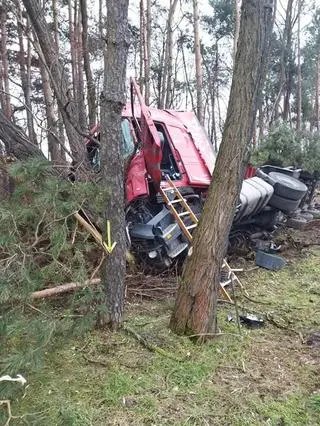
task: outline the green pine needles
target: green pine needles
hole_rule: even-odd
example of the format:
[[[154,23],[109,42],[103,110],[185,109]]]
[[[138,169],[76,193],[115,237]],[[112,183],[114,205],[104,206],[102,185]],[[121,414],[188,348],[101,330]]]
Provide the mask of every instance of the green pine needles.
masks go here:
[[[35,304],[30,297],[32,292],[70,282],[83,282],[89,279],[93,271],[101,260],[103,253],[87,232],[79,226],[73,216],[81,207],[93,206],[95,211],[103,212],[103,208],[108,198],[108,191],[91,182],[73,184],[55,176],[49,163],[37,160],[24,163],[16,163],[10,171],[16,186],[11,198],[0,204],[0,372],[7,374],[22,374],[31,369],[38,369],[47,351],[55,344],[57,334],[60,343],[72,333],[81,334],[92,327],[95,321],[97,311],[103,309],[103,305],[97,307],[97,300],[104,300],[98,289],[86,288],[74,295],[61,297],[57,300],[44,300]]]
[[[305,170],[311,173],[320,173],[320,137],[318,133],[314,133],[305,130],[299,131],[294,130],[286,124],[281,124],[272,128],[266,137],[254,151],[251,159],[253,163],[259,165],[264,164],[268,164],[285,167],[290,166],[302,167]]]

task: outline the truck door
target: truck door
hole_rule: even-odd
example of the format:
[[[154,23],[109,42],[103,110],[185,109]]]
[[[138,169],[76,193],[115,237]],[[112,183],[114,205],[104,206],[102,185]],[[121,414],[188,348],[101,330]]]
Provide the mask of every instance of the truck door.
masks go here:
[[[156,190],[160,189],[161,175],[161,168],[160,168],[162,156],[161,143],[156,127],[153,121],[149,110],[144,101],[138,86],[134,79],[130,79],[131,87],[130,85],[131,93],[131,102],[132,114],[141,142],[141,147],[144,155],[147,172],[151,177]],[[135,96],[137,96],[141,110],[141,114],[140,125],[138,122],[135,115],[134,104]]]

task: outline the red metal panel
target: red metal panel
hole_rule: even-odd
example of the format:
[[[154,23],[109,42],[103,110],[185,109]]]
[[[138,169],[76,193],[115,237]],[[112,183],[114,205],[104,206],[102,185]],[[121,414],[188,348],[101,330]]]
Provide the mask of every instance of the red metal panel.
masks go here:
[[[139,89],[134,79],[131,79],[132,88],[136,95],[140,103],[141,117],[140,121],[142,149],[144,154],[145,160],[146,168],[153,181],[155,188],[159,190],[161,179],[161,172],[160,167],[162,156],[161,144],[159,136],[157,130],[153,121],[149,110],[145,104]]]
[[[145,165],[144,156],[143,152],[139,151],[134,157],[131,161],[126,180],[126,202],[129,203],[138,197],[144,196],[148,196],[149,194],[148,186],[146,178],[146,173],[147,173]]]
[[[189,182],[188,183],[189,185],[202,186],[208,186],[211,180],[211,176],[208,169],[204,163],[202,158],[193,141],[186,129],[182,126],[178,127],[171,125],[166,125],[170,138],[175,149],[177,151],[182,162]]]
[[[256,168],[249,165],[248,165],[246,169],[244,179],[246,179],[254,177],[256,174]]]
[[[204,129],[200,124],[194,113],[190,111],[186,111],[186,112],[170,110],[168,112],[180,120],[188,131],[190,139],[192,140],[200,156],[202,165],[206,167],[212,176],[216,158],[214,152],[213,147]]]

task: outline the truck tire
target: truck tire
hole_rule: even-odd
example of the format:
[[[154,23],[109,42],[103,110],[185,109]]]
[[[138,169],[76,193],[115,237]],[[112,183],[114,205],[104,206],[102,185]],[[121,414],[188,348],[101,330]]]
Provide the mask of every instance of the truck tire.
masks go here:
[[[304,196],[308,189],[305,184],[298,180],[292,177],[282,173],[276,172],[270,172],[269,177],[275,181],[274,188],[274,193],[280,197],[295,201],[300,200]]]
[[[286,213],[291,213],[295,211],[298,207],[300,203],[300,200],[294,200],[279,196],[279,195],[274,194],[269,201],[269,205],[278,209]]]

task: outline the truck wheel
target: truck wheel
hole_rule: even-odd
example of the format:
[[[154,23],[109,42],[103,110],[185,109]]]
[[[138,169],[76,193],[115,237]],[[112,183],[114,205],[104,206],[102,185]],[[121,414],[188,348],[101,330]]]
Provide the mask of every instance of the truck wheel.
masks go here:
[[[286,213],[291,213],[295,211],[298,207],[300,203],[300,200],[294,200],[290,199],[274,194],[269,201],[269,205],[278,209]]]
[[[300,181],[292,177],[282,173],[276,172],[270,172],[268,176],[275,181],[274,188],[274,193],[279,196],[287,199],[296,201],[301,200],[303,196],[304,196],[308,189],[306,185]]]

